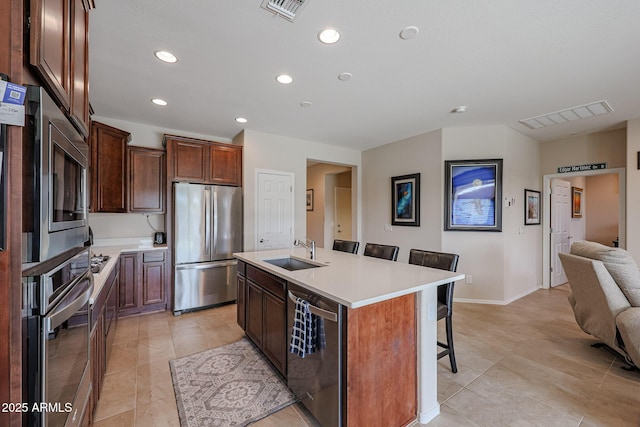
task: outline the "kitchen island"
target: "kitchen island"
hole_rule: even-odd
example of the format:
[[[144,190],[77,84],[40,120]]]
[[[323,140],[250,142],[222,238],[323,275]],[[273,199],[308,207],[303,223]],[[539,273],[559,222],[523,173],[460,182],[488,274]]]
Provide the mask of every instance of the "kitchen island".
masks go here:
[[[239,284],[247,282],[246,289],[255,284],[248,278],[251,270],[274,278],[285,287],[295,285],[342,305],[345,312],[343,362],[344,368],[343,401],[343,425],[364,425],[371,422],[380,425],[408,425],[416,419],[421,423],[429,422],[439,414],[439,404],[437,400],[437,317],[437,285],[464,279],[462,274],[334,251],[319,249],[315,260],[310,260],[305,249],[296,248],[283,250],[238,253],[234,254],[241,262],[246,263],[247,277],[239,277]],[[273,259],[287,259],[288,257],[316,265],[314,267],[291,271],[273,264]],[[251,314],[251,307],[245,305],[239,288],[239,324],[245,320],[240,311]],[[285,338],[274,341],[287,352],[289,330],[285,330]],[[267,338],[274,336],[272,332],[262,334]],[[272,295],[266,287],[263,293]],[[266,309],[262,315],[267,320]],[[239,269],[239,275],[245,273]]]

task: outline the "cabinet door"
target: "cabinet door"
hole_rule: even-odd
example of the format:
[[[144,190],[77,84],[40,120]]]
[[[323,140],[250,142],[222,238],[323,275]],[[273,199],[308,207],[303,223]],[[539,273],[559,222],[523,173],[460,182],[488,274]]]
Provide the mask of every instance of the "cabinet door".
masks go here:
[[[153,262],[151,263],[143,263],[142,279],[142,305],[145,306],[156,304],[164,303],[166,299],[165,292],[165,262]]]
[[[286,306],[285,301],[267,292],[264,292],[263,307],[263,351],[265,355],[283,375],[286,375],[286,352],[287,348],[286,337]]]
[[[240,147],[212,145],[210,153],[210,182],[217,184],[224,184],[240,186],[242,181],[242,150]]]
[[[92,162],[92,178],[91,182],[93,199],[92,207],[95,212],[104,212],[121,213],[127,210],[126,201],[127,173],[126,145],[130,136],[129,133],[98,122],[92,122],[91,150]]]
[[[69,96],[70,78],[70,29],[71,13],[69,0],[30,0],[31,16],[30,43],[30,53],[29,58],[31,65],[35,66],[38,72],[54,97],[65,110],[69,110],[70,100]]]
[[[263,316],[263,291],[261,287],[247,280],[246,293],[246,329],[245,331],[248,337],[253,340],[256,345],[261,348],[262,346]]]
[[[124,310],[135,309],[139,306],[139,291],[137,271],[138,257],[138,253],[134,253],[130,254],[124,254],[120,256],[120,275],[119,298],[119,310],[125,314]]]
[[[88,41],[88,33],[89,15],[88,8],[84,0],[72,0],[71,5],[72,9],[71,13],[72,17],[71,24],[71,64],[70,68],[71,72],[70,101],[70,115],[72,120],[85,138],[89,133],[89,76],[88,53],[89,46]]]
[[[208,145],[197,142],[174,140],[170,142],[173,143],[173,170],[174,180],[205,183],[207,179],[208,151]]]
[[[244,276],[238,274],[237,277],[237,324],[245,331],[245,294],[246,281]]]
[[[164,166],[165,154],[163,150],[152,149],[137,147],[128,147],[128,154],[129,182],[129,212],[163,213],[165,209],[164,196],[165,170]]]

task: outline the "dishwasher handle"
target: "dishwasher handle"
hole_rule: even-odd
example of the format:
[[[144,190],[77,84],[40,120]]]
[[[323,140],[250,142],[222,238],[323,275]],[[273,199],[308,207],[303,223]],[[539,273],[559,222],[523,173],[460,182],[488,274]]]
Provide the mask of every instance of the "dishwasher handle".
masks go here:
[[[337,313],[330,311],[322,309],[311,304],[309,304],[309,311],[313,314],[322,318],[333,322],[337,322],[338,318]],[[288,291],[288,295],[289,299],[295,303],[298,297],[297,297],[290,291]]]

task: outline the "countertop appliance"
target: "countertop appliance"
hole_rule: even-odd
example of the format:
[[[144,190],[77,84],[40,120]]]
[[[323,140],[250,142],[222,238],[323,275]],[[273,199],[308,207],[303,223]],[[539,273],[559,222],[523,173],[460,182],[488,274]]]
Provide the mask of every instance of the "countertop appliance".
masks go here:
[[[27,86],[25,125],[23,129],[23,198],[24,202],[23,217],[23,263],[45,261],[75,247],[82,247],[89,237],[88,226],[87,191],[88,145],[41,86]]]
[[[309,307],[317,332],[324,337],[317,337],[318,347],[315,352],[307,355],[303,358],[295,354],[288,353],[287,366],[287,376],[288,386],[323,427],[341,426],[346,425],[346,409],[344,405],[346,393],[346,371],[344,366],[343,349],[347,348],[344,342],[346,335],[343,329],[343,322],[345,307],[338,303],[309,291],[302,287],[289,283],[288,288],[287,311],[287,324],[288,338],[290,338],[295,318],[295,308],[297,297],[309,302]]]
[[[237,187],[180,183],[174,183],[174,261],[175,267],[174,290],[174,314],[179,314],[185,310],[191,310],[235,301],[237,297],[236,278],[237,261],[233,257],[233,252],[242,252],[242,189]]]
[[[23,277],[23,401],[30,409],[23,414],[23,424],[30,426],[79,426],[87,410],[91,391],[91,375],[89,353],[90,322],[89,315],[85,312],[86,320],[79,326],[69,327],[69,320],[80,313],[88,302],[93,289],[93,276],[90,270],[89,248],[79,248],[32,267],[24,270]]]

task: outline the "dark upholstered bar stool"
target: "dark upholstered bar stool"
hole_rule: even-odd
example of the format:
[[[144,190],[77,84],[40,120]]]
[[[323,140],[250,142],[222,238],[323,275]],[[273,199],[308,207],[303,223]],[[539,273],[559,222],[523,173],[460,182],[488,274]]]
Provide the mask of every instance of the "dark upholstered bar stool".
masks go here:
[[[333,243],[333,250],[351,253],[356,254],[358,250],[359,246],[359,242],[355,241],[340,240],[336,239]]]
[[[439,352],[437,358],[439,359],[448,354],[450,359],[451,369],[453,373],[457,373],[457,367],[454,349],[452,327],[452,316],[453,300],[454,282],[449,283],[438,286],[438,295],[437,320],[445,319],[446,325],[446,335],[447,343],[437,342],[438,345],[445,350]],[[456,272],[459,256],[454,254],[414,249],[410,249],[409,264],[418,265]]]
[[[399,248],[398,246],[384,245],[382,244],[366,243],[363,255],[373,257],[389,260],[396,261],[398,256]]]

